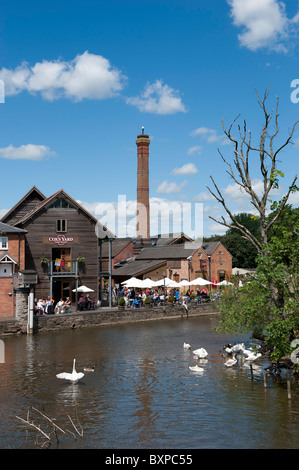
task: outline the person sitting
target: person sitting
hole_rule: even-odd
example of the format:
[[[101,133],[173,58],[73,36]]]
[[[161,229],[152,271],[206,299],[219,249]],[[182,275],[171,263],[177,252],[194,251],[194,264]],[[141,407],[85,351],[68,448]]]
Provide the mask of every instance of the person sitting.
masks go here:
[[[37,315],[43,315],[44,313],[45,307],[45,303],[43,299],[39,299],[39,301],[37,303],[36,309]]]
[[[71,302],[69,297],[67,297],[65,303],[64,302],[65,313],[69,313],[71,308]]]
[[[85,300],[83,296],[81,295],[79,299],[78,304],[79,310],[84,310],[85,308]]]
[[[85,310],[90,310],[91,308],[91,304],[92,302],[89,294],[87,294],[85,301]]]
[[[54,310],[55,314],[65,313],[61,310],[63,310],[64,302],[62,298],[61,298],[57,304],[56,305]]]
[[[53,298],[52,300],[50,296],[49,295],[46,303],[45,306],[45,313],[48,315],[54,314],[54,310],[53,301],[54,303]]]

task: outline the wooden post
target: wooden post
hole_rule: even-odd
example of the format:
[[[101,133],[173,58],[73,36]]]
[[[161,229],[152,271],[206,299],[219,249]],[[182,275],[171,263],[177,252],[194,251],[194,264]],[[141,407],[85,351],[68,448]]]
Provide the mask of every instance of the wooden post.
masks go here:
[[[250,364],[251,378],[253,381],[253,371],[252,364]]]
[[[287,388],[288,398],[290,401],[291,397],[291,382],[289,381],[287,381]]]
[[[263,372],[264,384],[264,388],[267,388],[266,373],[267,372]]]

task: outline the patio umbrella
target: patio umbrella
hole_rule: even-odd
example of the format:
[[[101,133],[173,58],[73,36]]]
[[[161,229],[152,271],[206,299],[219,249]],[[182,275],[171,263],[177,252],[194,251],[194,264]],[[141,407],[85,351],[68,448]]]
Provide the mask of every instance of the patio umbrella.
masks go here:
[[[137,287],[141,288],[143,287],[142,283],[143,281],[134,277],[133,277],[128,280],[121,283],[123,285],[126,287]]]
[[[74,289],[71,291],[76,292],[76,291],[79,292],[86,292],[84,293],[90,292],[94,292],[94,290],[89,288],[88,287],[83,285],[83,286],[78,287],[78,289]]]
[[[180,287],[180,284],[175,281],[170,279],[171,278],[165,277],[165,280],[164,278],[160,280],[155,282],[155,286],[164,286],[165,284],[165,287]]]
[[[182,280],[184,281],[179,282],[180,287],[186,287],[191,285],[192,284],[188,281],[186,280]]]
[[[217,283],[217,285],[224,286],[232,285],[234,284],[225,280],[224,280],[219,283]]]
[[[142,281],[142,284],[144,288],[151,288],[155,286],[156,284],[154,283],[156,282],[148,278],[146,278],[146,279]]]
[[[195,286],[199,286],[212,284],[211,282],[200,277],[198,277],[198,278],[190,282],[190,285]]]

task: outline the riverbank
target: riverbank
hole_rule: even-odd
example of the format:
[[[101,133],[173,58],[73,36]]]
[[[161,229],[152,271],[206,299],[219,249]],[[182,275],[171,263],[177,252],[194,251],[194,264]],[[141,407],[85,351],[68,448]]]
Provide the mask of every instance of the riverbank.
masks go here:
[[[67,314],[34,316],[34,333],[56,330],[80,328],[121,323],[168,319],[173,318],[187,317],[186,311],[183,307],[171,305],[163,307],[146,307],[134,309],[132,308],[119,309],[118,307],[111,308],[103,307],[96,310],[79,312],[75,311]],[[27,333],[27,325],[14,318],[9,317],[0,319],[0,336],[6,335]],[[218,314],[217,306],[213,303],[196,305],[191,303],[188,309],[188,316],[193,316]]]

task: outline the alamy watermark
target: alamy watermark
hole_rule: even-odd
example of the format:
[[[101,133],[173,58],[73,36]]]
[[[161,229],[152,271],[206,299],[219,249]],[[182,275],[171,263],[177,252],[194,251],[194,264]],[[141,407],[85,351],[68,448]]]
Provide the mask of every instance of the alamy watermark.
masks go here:
[[[139,237],[146,238],[148,223],[150,226],[151,237],[167,238],[182,233],[188,235],[191,240],[184,244],[185,248],[192,248],[196,249],[202,245],[203,235],[203,203],[196,203],[177,201],[151,200],[149,208],[147,206],[135,201],[127,201],[125,195],[118,195],[118,203],[112,203],[106,204],[101,214],[96,214],[99,222],[96,226],[96,234],[98,238],[103,239],[112,235],[121,238],[134,238]]]
[[[3,80],[1,78],[0,80],[0,103],[5,103],[5,85]]]
[[[2,340],[0,340],[0,363],[4,363],[5,361],[5,348],[4,341]]]
[[[299,79],[293,79],[291,83],[290,87],[295,89],[294,90],[291,94],[291,102],[295,104],[297,104],[299,101]]]

